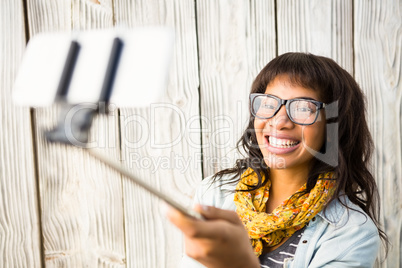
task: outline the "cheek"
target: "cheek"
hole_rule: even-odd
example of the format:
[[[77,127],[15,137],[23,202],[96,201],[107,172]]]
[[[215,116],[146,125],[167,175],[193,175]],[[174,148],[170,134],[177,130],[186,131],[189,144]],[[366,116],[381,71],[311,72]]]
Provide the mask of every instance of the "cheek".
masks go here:
[[[257,140],[260,144],[262,140],[261,139],[263,138],[263,134],[262,133],[265,126],[265,122],[261,120],[256,119],[254,122],[254,128],[255,134],[257,138]]]
[[[317,151],[318,152],[321,148],[324,143],[325,139],[325,126],[324,124],[320,124],[312,128],[305,128],[303,131],[303,137],[304,143],[308,145],[311,148]]]

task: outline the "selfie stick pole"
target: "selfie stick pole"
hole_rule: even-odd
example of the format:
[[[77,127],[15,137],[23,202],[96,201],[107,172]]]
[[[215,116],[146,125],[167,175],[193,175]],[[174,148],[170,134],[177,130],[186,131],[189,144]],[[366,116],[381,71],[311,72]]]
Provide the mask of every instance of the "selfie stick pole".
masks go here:
[[[105,156],[96,149],[86,148],[90,155],[97,159],[106,164],[110,167],[133,181],[134,183],[150,192],[159,198],[163,200],[168,204],[177,209],[181,212],[187,216],[191,217],[202,220],[204,218],[198,213],[192,210],[189,210],[173,199],[161,192],[156,190],[146,183],[133,175],[128,169],[123,166],[118,162],[111,159]]]

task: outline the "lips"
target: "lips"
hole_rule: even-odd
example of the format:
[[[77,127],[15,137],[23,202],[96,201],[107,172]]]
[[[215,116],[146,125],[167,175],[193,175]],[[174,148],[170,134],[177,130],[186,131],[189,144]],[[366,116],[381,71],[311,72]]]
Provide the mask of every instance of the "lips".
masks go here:
[[[265,135],[265,141],[267,146],[267,150],[275,154],[284,154],[289,153],[297,149],[300,145],[300,141],[289,137],[281,137],[275,136],[277,137],[267,135],[266,137]]]

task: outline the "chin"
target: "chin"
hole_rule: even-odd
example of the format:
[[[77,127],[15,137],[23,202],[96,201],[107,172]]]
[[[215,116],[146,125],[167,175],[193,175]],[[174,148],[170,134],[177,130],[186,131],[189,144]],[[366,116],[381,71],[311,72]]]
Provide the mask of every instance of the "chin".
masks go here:
[[[265,156],[264,155],[264,160],[267,166],[272,169],[286,169],[287,167],[286,160],[282,157],[277,155],[269,154]]]

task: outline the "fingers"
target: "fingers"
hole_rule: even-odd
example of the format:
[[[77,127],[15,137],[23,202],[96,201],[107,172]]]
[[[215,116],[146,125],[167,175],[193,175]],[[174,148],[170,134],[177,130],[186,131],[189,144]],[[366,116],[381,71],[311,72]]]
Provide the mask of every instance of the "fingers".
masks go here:
[[[169,207],[167,211],[167,216],[170,221],[178,228],[182,231],[184,235],[190,238],[213,238],[216,234],[216,225],[210,223],[213,223],[208,220],[204,221],[198,220],[187,216],[182,213],[174,208]]]
[[[178,228],[186,234],[191,233],[194,228],[194,225],[197,220],[186,216],[182,213],[174,208],[168,205],[167,206],[167,212],[166,214],[168,219]]]
[[[197,204],[193,209],[200,213],[208,220],[222,220],[235,224],[241,224],[240,218],[238,217],[237,213],[233,211],[225,210],[210,206],[204,206]]]
[[[220,237],[224,233],[228,231],[232,225],[243,226],[237,214],[233,211],[224,210],[213,207],[207,206],[196,205],[194,209],[203,215],[206,219],[205,221],[199,220],[192,218],[186,216],[179,211],[171,207],[167,210],[167,218],[187,236],[193,238],[213,238]]]

